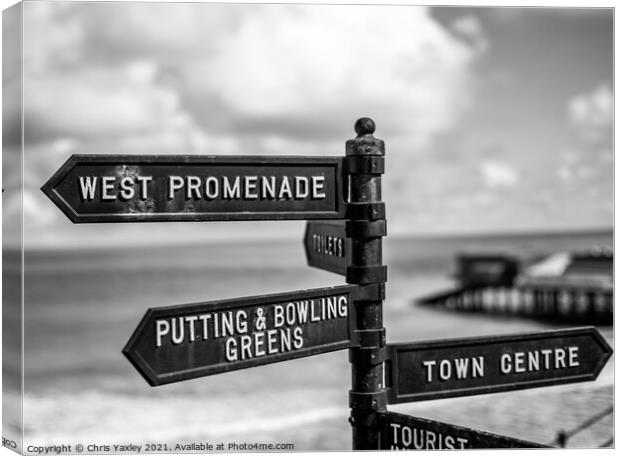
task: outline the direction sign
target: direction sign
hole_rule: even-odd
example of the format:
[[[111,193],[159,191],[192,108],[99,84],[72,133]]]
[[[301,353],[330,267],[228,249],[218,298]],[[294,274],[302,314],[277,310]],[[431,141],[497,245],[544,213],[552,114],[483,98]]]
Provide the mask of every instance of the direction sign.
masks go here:
[[[308,265],[333,272],[342,275],[346,275],[346,270],[351,262],[351,239],[346,237],[344,221],[311,221],[306,223],[306,229],[304,237],[304,243],[307,261]]]
[[[612,349],[594,327],[549,331],[503,336],[480,337],[388,345],[389,364],[391,368],[391,385],[388,391],[388,403],[395,403],[497,392],[592,380],[596,378],[611,355]]]
[[[356,297],[359,287],[355,285],[340,286],[227,300],[166,307],[152,308],[148,310],[125,347],[123,352],[142,375],[153,386],[240,369],[343,349],[352,346],[355,326],[355,308],[352,302]]]
[[[459,426],[391,412],[379,413],[379,450],[416,450],[477,449],[504,448],[547,448],[549,446]]]
[[[244,156],[213,156],[115,155],[73,155],[41,189],[74,223],[103,222],[266,220],[344,219],[342,157]]]

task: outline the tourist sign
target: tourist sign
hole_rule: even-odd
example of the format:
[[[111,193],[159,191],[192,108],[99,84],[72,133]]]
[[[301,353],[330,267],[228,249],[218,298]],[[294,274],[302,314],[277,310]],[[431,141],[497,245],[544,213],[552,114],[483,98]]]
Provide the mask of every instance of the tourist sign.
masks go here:
[[[468,428],[392,412],[379,413],[379,449],[384,450],[441,450],[454,449],[458,450],[467,449],[516,448],[544,448],[548,446]]]

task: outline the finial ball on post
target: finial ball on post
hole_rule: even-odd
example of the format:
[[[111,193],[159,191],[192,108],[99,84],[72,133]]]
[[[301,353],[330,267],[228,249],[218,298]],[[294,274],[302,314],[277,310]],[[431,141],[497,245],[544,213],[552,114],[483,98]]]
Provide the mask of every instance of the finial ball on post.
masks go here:
[[[346,156],[369,155],[379,155],[381,156],[385,154],[385,146],[383,140],[375,138],[373,134],[375,131],[375,122],[370,118],[364,117],[357,120],[354,127],[357,134],[356,138],[350,139],[346,141]]]
[[[364,117],[357,120],[354,127],[358,137],[367,134],[373,134],[375,131],[375,124],[373,120],[366,117]]]

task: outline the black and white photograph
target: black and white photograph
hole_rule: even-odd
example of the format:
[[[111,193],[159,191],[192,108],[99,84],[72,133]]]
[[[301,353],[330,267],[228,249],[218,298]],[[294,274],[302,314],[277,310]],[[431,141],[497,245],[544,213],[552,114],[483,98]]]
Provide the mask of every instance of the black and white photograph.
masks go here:
[[[414,450],[614,449],[614,4],[562,4],[275,3],[23,0],[2,7],[2,417],[3,455],[284,453]]]

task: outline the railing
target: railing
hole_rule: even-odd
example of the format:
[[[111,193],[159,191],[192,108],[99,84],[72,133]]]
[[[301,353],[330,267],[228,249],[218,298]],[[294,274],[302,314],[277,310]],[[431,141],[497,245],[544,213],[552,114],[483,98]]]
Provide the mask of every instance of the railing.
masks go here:
[[[422,305],[437,305],[457,311],[512,314],[541,319],[549,319],[566,322],[575,321],[592,324],[613,324],[613,289],[585,288],[538,287],[529,286],[527,287],[479,287],[457,288],[418,299],[417,302]]]
[[[559,446],[565,449],[568,439],[591,426],[613,412],[613,406],[610,406],[600,413],[586,420],[574,428],[568,431],[564,430],[559,431],[555,440],[550,444]],[[614,438],[612,437],[599,446],[599,448],[609,447],[613,444]]]

